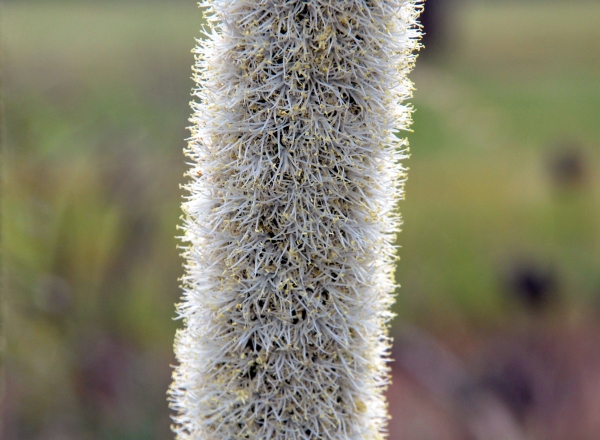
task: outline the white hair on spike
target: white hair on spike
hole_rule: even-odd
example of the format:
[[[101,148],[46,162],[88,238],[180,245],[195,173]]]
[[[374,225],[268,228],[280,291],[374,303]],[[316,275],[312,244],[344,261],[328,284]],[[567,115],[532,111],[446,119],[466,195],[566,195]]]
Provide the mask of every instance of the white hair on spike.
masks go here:
[[[197,42],[196,54],[192,133],[186,155],[192,160],[184,210],[185,273],[183,280],[184,296],[177,309],[185,324],[176,336],[175,349],[178,362],[169,394],[178,439],[296,439],[383,439],[388,415],[384,392],[389,379],[386,361],[391,343],[388,330],[393,300],[395,256],[394,238],[400,222],[395,203],[402,196],[405,170],[399,162],[406,157],[407,143],[395,135],[409,127],[411,108],[400,103],[411,96],[412,84],[407,77],[413,66],[421,32],[416,19],[423,6],[416,0],[207,0],[208,40]]]

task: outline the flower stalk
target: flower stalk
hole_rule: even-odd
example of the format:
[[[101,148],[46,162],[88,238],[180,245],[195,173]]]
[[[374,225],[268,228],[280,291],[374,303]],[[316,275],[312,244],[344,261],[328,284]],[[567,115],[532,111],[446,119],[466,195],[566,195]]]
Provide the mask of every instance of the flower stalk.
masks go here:
[[[176,336],[175,349],[178,362],[170,392],[177,439],[379,439],[385,434],[387,411],[383,393],[388,382],[386,360],[390,346],[388,332],[394,288],[395,236],[400,222],[395,203],[402,196],[405,170],[399,162],[406,157],[407,143],[395,135],[410,125],[410,107],[400,103],[411,96],[412,85],[407,76],[413,66],[420,33],[416,18],[422,7],[414,0],[213,0],[207,2],[208,38],[196,47],[195,83],[191,136],[186,153],[191,160],[184,213],[185,273],[183,280],[184,296],[177,309],[185,324]]]

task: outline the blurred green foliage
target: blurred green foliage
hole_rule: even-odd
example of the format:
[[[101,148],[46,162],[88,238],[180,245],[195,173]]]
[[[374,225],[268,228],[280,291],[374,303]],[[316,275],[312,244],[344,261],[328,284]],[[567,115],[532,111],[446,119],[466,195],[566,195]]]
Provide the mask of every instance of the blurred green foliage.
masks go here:
[[[550,4],[540,8],[539,3],[467,3],[456,12],[457,27],[443,61],[427,60],[417,66],[413,79],[416,84],[414,130],[409,136],[412,152],[406,200],[400,208],[404,216],[404,231],[399,237],[401,260],[396,277],[402,285],[396,311],[405,319],[417,318],[423,325],[444,327],[456,325],[455,319],[465,319],[478,326],[500,325],[513,318],[502,281],[504,269],[515,259],[531,260],[553,267],[557,274],[559,293],[581,305],[596,301],[600,291],[600,228],[599,219],[600,87],[600,30],[594,24],[600,16],[600,5],[590,3]],[[580,184],[567,188],[553,177],[551,164],[564,151],[575,150],[584,163]]]
[[[170,437],[165,393],[170,380],[171,347],[176,326],[173,303],[179,298],[177,278],[182,274],[176,241],[184,158],[192,57],[190,51],[202,23],[193,3],[7,2],[2,9],[2,31],[5,71],[4,97],[7,128],[4,243],[8,267],[8,348],[4,438],[149,439]],[[401,205],[405,229],[398,237],[401,259],[396,276],[400,285],[396,323],[413,322],[440,333],[466,327],[482,329],[511,324],[515,316],[514,304],[506,299],[506,272],[516,259],[530,260],[555,268],[560,297],[572,308],[595,306],[600,290],[600,182],[598,173],[600,157],[600,6],[593,3],[520,4],[522,3],[465,3],[455,11],[455,24],[444,59],[423,59],[412,76],[416,85],[413,133],[408,133],[412,154],[405,200]],[[575,184],[566,184],[553,174],[551,163],[566,149],[580,155],[583,166]]]
[[[185,145],[193,45],[202,16],[193,5],[5,4],[2,25],[6,70],[5,101],[8,128],[5,196],[5,242],[9,273],[8,330],[9,350],[7,382],[6,438],[33,438],[63,435],[78,438],[163,438],[170,435],[165,393],[170,380],[170,363],[174,362],[171,347],[176,326],[174,304],[179,298],[178,279],[182,272],[175,239],[182,193],[179,189],[185,167],[182,149]]]

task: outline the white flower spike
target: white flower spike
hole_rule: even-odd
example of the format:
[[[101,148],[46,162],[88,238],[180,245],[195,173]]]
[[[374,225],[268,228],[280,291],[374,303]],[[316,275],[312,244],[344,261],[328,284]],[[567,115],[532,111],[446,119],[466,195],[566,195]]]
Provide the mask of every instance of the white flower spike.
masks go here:
[[[419,45],[420,29],[416,19],[422,7],[419,0],[212,0],[202,5],[208,9],[209,37],[195,49],[196,59],[192,134],[186,154],[192,160],[184,212],[185,269],[183,302],[177,308],[186,325],[176,336],[175,349],[178,362],[170,392],[171,407],[176,411],[174,430],[179,440],[281,439],[383,439],[388,412],[383,394],[389,379],[386,361],[390,346],[388,331],[394,287],[395,235],[400,222],[395,205],[402,193],[405,174],[400,160],[406,157],[406,141],[397,139],[396,132],[409,128],[411,108],[400,103],[411,96],[412,85],[408,78]]]

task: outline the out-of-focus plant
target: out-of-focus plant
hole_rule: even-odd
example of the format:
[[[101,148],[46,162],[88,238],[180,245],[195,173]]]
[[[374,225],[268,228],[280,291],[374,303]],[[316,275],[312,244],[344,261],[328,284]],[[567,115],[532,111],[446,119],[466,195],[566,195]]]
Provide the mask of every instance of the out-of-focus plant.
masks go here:
[[[187,154],[192,161],[187,188],[190,194],[183,206],[186,273],[183,278],[184,298],[178,309],[186,325],[176,337],[177,365],[170,394],[179,439],[219,438],[294,439],[374,439],[383,437],[387,415],[383,392],[389,379],[385,359],[391,343],[387,333],[394,288],[393,273],[396,258],[393,241],[400,222],[395,207],[402,193],[405,170],[399,162],[406,157],[406,142],[395,135],[410,124],[410,107],[399,104],[410,96],[412,85],[407,77],[414,63],[420,32],[416,19],[421,7],[416,0],[276,1],[212,0],[203,5],[208,9],[209,39],[196,47],[195,94],[192,134]]]

